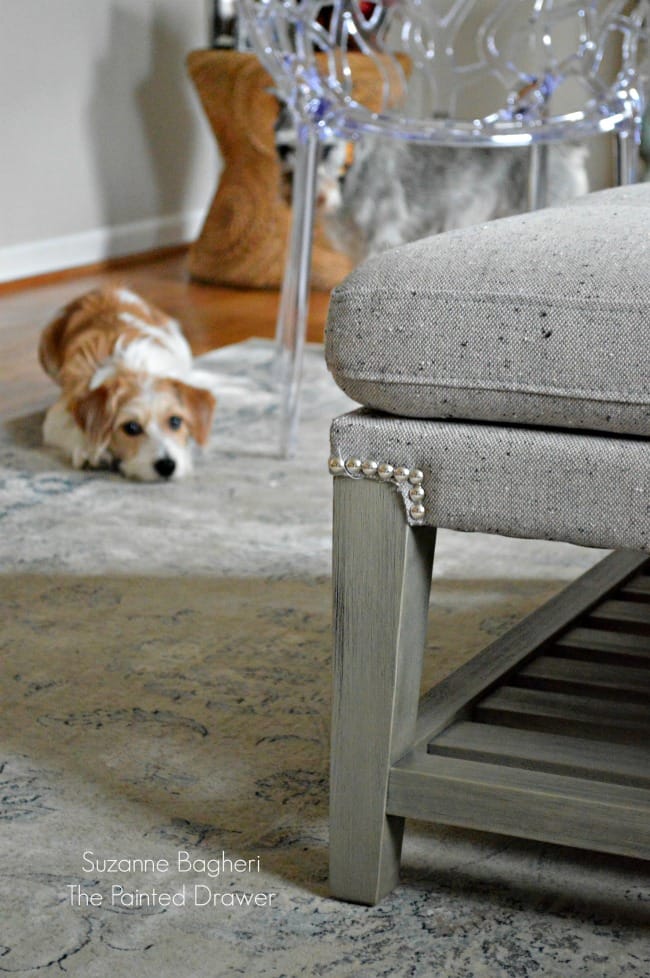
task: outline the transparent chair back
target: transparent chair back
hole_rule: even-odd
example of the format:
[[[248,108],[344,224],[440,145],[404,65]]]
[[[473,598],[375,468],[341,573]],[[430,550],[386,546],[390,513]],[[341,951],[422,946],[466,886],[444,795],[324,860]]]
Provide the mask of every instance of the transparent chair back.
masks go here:
[[[352,0],[324,3],[314,0],[240,0],[250,40],[271,76],[281,99],[291,108],[296,122],[298,146],[294,184],[294,215],[277,334],[285,377],[283,449],[291,452],[296,432],[303,347],[307,317],[316,166],[322,141],[336,137],[352,140],[368,133],[434,145],[502,148],[524,146],[530,149],[529,207],[545,204],[546,147],[553,142],[574,141],[608,132],[616,135],[618,183],[634,181],[645,90],[648,0],[385,0],[378,2]],[[362,67],[366,76],[370,62],[375,73],[374,105],[362,101],[357,77]]]

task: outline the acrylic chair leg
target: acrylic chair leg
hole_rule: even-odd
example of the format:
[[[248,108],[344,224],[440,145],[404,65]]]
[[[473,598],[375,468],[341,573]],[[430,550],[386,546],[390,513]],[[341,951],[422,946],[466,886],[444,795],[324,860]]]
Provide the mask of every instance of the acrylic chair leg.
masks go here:
[[[333,897],[373,905],[392,889],[398,881],[404,819],[385,815],[390,766],[407,751],[414,740],[430,590],[435,531],[424,527],[413,528],[407,524],[402,499],[390,486],[342,477],[334,480],[334,610],[335,632],[330,801],[330,887]]]
[[[617,184],[620,186],[634,183],[637,178],[639,151],[637,128],[635,127],[630,129],[617,132],[616,137],[616,168]]]
[[[530,211],[540,209],[546,206],[548,198],[548,173],[549,163],[548,159],[549,149],[548,144],[534,143],[530,147],[530,151],[528,175],[528,207]]]
[[[298,136],[292,200],[293,212],[289,247],[276,330],[277,353],[279,364],[279,378],[282,394],[281,412],[280,453],[284,457],[292,454],[295,448],[300,402],[300,391],[305,337],[307,326],[311,272],[311,262],[317,168],[320,154],[320,143],[314,132],[306,129]]]

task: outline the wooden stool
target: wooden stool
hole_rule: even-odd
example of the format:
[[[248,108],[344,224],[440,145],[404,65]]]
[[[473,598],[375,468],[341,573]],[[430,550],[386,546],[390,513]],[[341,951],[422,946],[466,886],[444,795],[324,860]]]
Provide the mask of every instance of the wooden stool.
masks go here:
[[[291,209],[281,195],[281,170],[275,143],[274,129],[278,114],[278,102],[273,93],[273,81],[255,55],[236,51],[202,50],[191,52],[187,61],[189,73],[198,93],[223,159],[224,166],[219,185],[198,239],[190,248],[189,271],[193,278],[207,283],[239,287],[277,288],[282,284],[291,214]],[[315,289],[328,291],[348,273],[352,266],[348,257],[334,250],[321,227],[317,227],[312,260],[312,284]]]

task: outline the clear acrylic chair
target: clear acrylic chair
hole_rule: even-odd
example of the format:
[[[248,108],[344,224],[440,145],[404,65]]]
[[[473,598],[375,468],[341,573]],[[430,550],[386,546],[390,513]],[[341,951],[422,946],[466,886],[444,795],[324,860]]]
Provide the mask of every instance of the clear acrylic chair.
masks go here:
[[[529,205],[532,210],[545,205],[548,144],[580,140],[607,132],[616,136],[618,184],[635,182],[644,100],[644,70],[648,0],[383,0],[374,3],[362,0],[240,0],[249,39],[274,81],[279,96],[293,111],[297,129],[297,149],[293,188],[293,221],[276,334],[283,390],[282,454],[292,453],[297,431],[303,351],[308,310],[317,167],[322,143],[335,137],[352,141],[367,133],[447,147],[529,147]],[[356,78],[371,60],[376,70],[377,105],[361,100]]]

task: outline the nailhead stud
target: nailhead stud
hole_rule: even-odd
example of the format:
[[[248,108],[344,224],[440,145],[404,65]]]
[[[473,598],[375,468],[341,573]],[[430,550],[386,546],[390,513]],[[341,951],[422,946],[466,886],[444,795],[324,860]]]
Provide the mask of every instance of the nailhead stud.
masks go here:
[[[371,459],[362,460],[358,458],[351,457],[346,460],[336,456],[331,456],[328,461],[328,468],[332,475],[339,475],[344,474],[354,478],[362,476],[372,479],[377,478],[386,483],[391,482],[399,487],[409,482],[408,496],[410,502],[409,513],[410,518],[416,522],[422,521],[425,517],[423,473],[420,469],[410,469],[405,466],[394,466],[388,463],[379,463]]]

